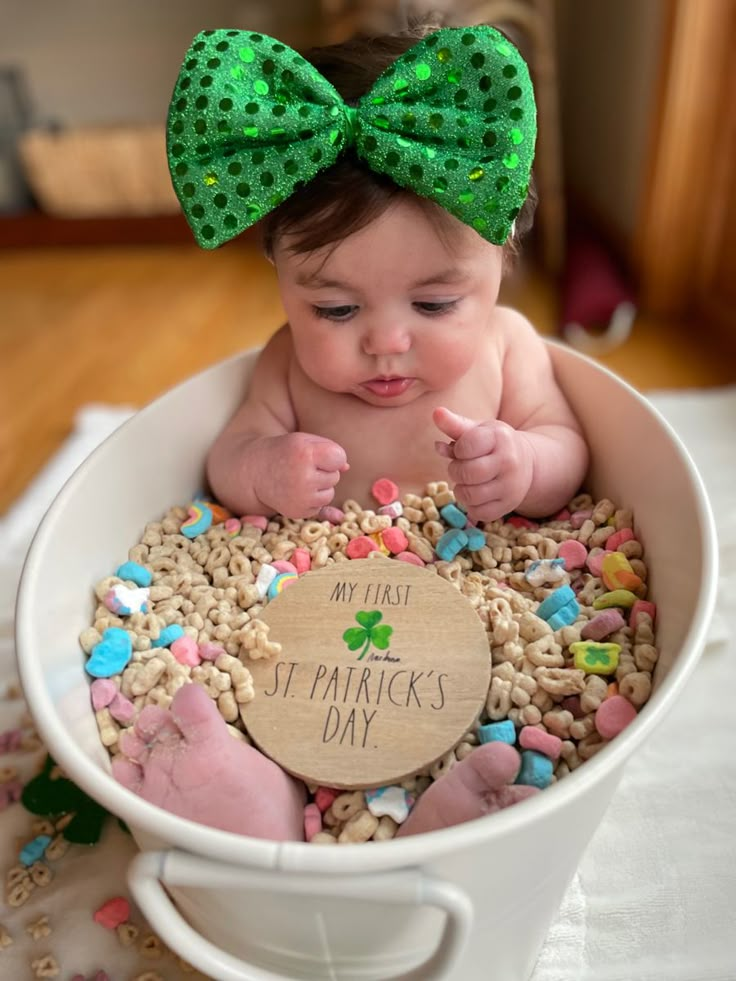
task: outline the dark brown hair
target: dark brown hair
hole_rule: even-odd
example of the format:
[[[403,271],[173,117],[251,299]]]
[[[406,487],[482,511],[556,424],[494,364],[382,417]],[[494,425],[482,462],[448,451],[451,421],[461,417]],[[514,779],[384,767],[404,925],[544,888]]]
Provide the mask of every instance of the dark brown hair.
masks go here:
[[[264,251],[270,258],[278,237],[287,234],[293,238],[289,248],[296,253],[310,252],[341,241],[370,223],[395,201],[408,196],[425,211],[443,237],[451,237],[452,221],[440,206],[401,187],[385,175],[373,172],[352,150],[346,150],[334,165],[324,170],[265,217],[260,224]],[[348,105],[356,105],[360,98],[396,59],[425,36],[442,26],[435,17],[429,16],[396,33],[372,37],[358,36],[334,45],[310,48],[302,55],[331,82]],[[513,231],[504,246],[504,258],[510,261],[518,253],[520,240],[532,224],[537,198],[532,180],[527,198],[516,219]]]

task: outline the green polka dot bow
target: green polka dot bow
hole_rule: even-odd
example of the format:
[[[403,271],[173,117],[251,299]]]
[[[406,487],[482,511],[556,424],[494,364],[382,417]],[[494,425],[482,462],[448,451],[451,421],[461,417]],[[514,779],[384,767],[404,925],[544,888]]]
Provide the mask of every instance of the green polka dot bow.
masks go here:
[[[167,151],[173,184],[198,244],[205,248],[215,248],[244,231],[331,164],[349,147],[374,171],[387,175],[397,184],[435,202],[493,243],[503,244],[527,195],[536,135],[536,109],[528,68],[517,50],[495,28],[480,26],[471,28],[443,28],[421,40],[386,69],[355,107],[347,105],[332,84],[297,52],[268,36],[240,30],[215,30],[198,33],[186,56],[172,96],[167,125]]]

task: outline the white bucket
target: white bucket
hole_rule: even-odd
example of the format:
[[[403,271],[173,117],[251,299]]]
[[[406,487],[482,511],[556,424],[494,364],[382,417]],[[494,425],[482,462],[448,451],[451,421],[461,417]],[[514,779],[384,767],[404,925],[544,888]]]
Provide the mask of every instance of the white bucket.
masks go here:
[[[329,847],[251,839],[194,824],[148,804],[114,782],[90,704],[89,683],[76,637],[90,621],[92,584],[113,572],[148,522],[201,488],[206,448],[242,398],[256,354],[252,352],[216,366],[182,384],[134,416],[88,458],[65,485],[39,527],[26,563],[18,601],[17,642],[20,672],[29,706],[52,755],[80,787],[129,825],[142,852],[131,865],[130,882],[136,900],[165,943],[198,968],[220,981],[317,978],[344,981],[451,978],[455,981],[523,981],[529,977],[547,931],[579,861],[616,788],[629,755],[644,742],[680,693],[699,656],[715,597],[716,551],[712,517],[702,484],[684,448],[658,413],[630,387],[585,357],[551,343],[558,378],[585,427],[595,462],[588,484],[593,493],[632,508],[650,571],[651,597],[659,608],[657,640],[661,651],[652,699],[627,729],[581,768],[534,798],[495,815],[443,831],[382,843]]]

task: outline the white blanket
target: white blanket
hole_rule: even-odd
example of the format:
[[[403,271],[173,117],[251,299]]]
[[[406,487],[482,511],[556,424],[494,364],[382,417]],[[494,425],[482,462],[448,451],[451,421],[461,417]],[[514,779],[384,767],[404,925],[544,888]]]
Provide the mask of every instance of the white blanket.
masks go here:
[[[736,387],[722,390],[654,394],[651,398],[685,441],[705,481],[713,505],[720,542],[720,581],[717,607],[704,655],[678,704],[643,749],[632,758],[608,812],[588,848],[539,959],[532,981],[736,981],[736,666],[729,642],[736,629],[736,456],[732,444],[736,412]],[[25,907],[3,910],[0,921],[15,942],[0,953],[0,977],[31,978],[30,961],[51,952],[62,966],[61,979],[105,969],[113,981],[153,968],[169,981],[189,979],[171,954],[152,962],[135,947],[123,949],[115,935],[92,921],[92,912],[109,897],[127,894],[124,871],[135,850],[132,841],[110,820],[100,845],[90,849],[75,845],[54,867],[56,880],[48,887],[37,889]],[[0,562],[0,693],[15,676],[11,621],[16,583],[30,538],[46,507],[69,474],[107,434],[128,417],[127,410],[91,406],[79,413],[75,432],[0,525],[3,556]],[[17,862],[17,837],[30,838],[31,817],[17,804],[0,813],[0,853],[2,873]],[[37,772],[41,752],[4,754],[0,764],[16,766],[25,780]],[[18,724],[25,707],[21,701],[0,700],[0,732]],[[48,914],[53,933],[34,941],[24,927],[44,913]],[[149,930],[135,909],[131,915],[144,937]]]

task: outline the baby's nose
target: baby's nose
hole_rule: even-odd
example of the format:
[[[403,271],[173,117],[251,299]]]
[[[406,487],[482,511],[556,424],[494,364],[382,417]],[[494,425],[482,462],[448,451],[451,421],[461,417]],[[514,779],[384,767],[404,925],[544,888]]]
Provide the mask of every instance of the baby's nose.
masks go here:
[[[363,335],[362,346],[365,353],[371,356],[377,356],[406,353],[411,348],[411,337],[407,328],[396,323],[371,326]]]

